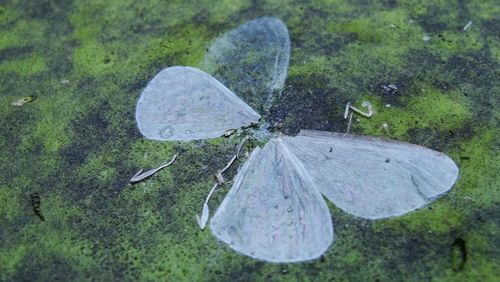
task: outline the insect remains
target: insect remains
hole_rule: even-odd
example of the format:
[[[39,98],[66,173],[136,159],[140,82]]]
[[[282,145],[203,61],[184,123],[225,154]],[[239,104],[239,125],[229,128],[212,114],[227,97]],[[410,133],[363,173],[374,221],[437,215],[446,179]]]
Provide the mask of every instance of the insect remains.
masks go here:
[[[41,197],[39,193],[37,192],[33,192],[35,193],[30,194],[31,205],[35,214],[39,217],[40,220],[45,221],[45,217],[43,215],[41,211]]]
[[[328,250],[334,239],[334,226],[326,200],[330,201],[345,212],[358,217],[374,220],[403,215],[426,205],[448,192],[455,183],[459,171],[454,161],[444,154],[418,145],[366,136],[302,129],[297,136],[288,136],[270,131],[271,121],[261,121],[260,127],[250,132],[265,145],[255,147],[237,173],[226,196],[210,220],[208,202],[217,188],[225,183],[223,174],[239,156],[242,144],[225,167],[216,173],[216,181],[204,202],[201,214],[196,216],[199,227],[205,229],[209,220],[212,234],[237,252],[256,259],[278,263],[301,262],[319,258]],[[223,136],[227,130],[245,128],[260,121],[261,116],[254,109],[267,117],[272,103],[280,94],[285,82],[290,53],[289,35],[285,24],[277,18],[260,18],[246,23],[216,39],[205,56],[204,67],[207,72],[190,67],[176,66],[161,70],[144,89],[137,103],[136,118],[139,129],[145,138],[168,141],[189,141]],[[354,113],[368,118],[374,114],[371,103],[363,102],[366,112],[347,103],[344,118],[349,118],[348,132]]]

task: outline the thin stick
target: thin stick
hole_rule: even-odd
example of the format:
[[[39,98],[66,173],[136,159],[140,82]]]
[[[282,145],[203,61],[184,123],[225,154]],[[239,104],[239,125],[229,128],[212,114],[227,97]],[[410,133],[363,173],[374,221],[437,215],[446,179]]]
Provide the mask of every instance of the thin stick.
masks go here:
[[[177,154],[175,154],[171,160],[167,163],[162,165],[157,168],[149,170],[145,172],[143,172],[143,169],[139,170],[130,180],[130,183],[135,183],[143,180],[153,175],[162,169],[169,166],[176,160]]]
[[[217,183],[214,184],[214,185],[207,196],[205,202],[205,204],[209,204],[208,203],[212,195],[219,184]]]
[[[241,150],[244,144],[250,137],[246,136],[239,144],[237,148],[236,154],[232,157],[225,167],[218,171],[215,175],[217,181],[212,188],[206,198],[203,207],[201,216],[196,215],[197,222],[200,228],[200,229],[204,230],[208,221],[209,217],[209,210],[208,203],[212,195],[216,189],[219,185],[223,185],[225,182],[223,174],[234,162],[239,156]]]
[[[237,157],[237,155],[234,155],[224,168],[219,171],[221,173],[223,173],[233,164]]]
[[[207,196],[203,205],[201,217],[198,215],[196,215],[197,222],[201,230],[204,230],[208,221],[209,217],[209,209],[208,204],[209,200],[217,187],[219,184],[217,183],[216,182]]]
[[[344,115],[344,119],[347,119],[349,113],[350,113],[351,108],[351,104],[349,101],[346,105]]]
[[[234,162],[239,156],[239,154],[244,144],[250,137],[248,136],[246,136],[239,144],[237,148],[237,152],[236,153],[230,160],[223,169],[217,171],[216,175],[215,176],[219,184],[220,185],[224,184],[225,181],[223,175],[222,175]]]
[[[349,133],[350,127],[352,122],[353,112],[350,112],[348,124],[346,133]]]
[[[463,31],[467,31],[472,25],[472,23],[474,22],[470,21],[463,27]]]
[[[242,148],[245,142],[251,138],[248,136],[246,136],[240,143],[237,148],[236,157],[239,158],[239,155]]]
[[[349,106],[352,110],[361,115],[367,117],[371,117],[373,115],[373,111],[371,103],[365,101],[365,102],[362,103],[362,106],[367,108],[368,112],[366,112],[366,113],[356,108],[351,105]]]

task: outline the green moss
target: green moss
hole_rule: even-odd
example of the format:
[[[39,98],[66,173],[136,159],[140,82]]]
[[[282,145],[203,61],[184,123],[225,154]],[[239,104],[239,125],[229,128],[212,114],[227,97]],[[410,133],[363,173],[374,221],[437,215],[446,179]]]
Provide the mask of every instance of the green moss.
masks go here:
[[[0,164],[0,203],[0,280],[50,280],[55,275],[64,280],[85,279],[110,280],[274,280],[278,281],[339,280],[451,280],[493,280],[499,253],[493,246],[499,223],[495,222],[499,164],[496,122],[500,114],[496,107],[499,85],[494,72],[499,63],[499,37],[492,32],[499,7],[492,1],[451,2],[447,1],[315,1],[311,2],[191,1],[75,1],[29,7],[13,3],[0,7],[0,70],[2,77],[0,148],[3,158]],[[351,100],[358,108],[365,99],[374,105],[375,114],[370,118],[355,117],[352,130],[366,135],[387,137],[441,148],[456,161],[460,169],[459,180],[450,192],[427,207],[397,218],[369,221],[352,217],[330,203],[335,230],[335,242],[321,259],[301,264],[268,264],[238,254],[217,240],[209,230],[199,231],[195,218],[215,180],[213,174],[231,159],[241,136],[185,143],[146,140],[140,137],[134,121],[134,108],[137,97],[150,79],[162,68],[173,65],[200,66],[207,48],[216,37],[246,21],[262,16],[277,16],[287,23],[291,37],[292,51],[289,74],[283,94],[266,121],[284,120],[284,131],[294,132],[301,128],[344,131],[346,123],[342,118],[344,104]],[[464,238],[468,252],[468,259],[462,271],[453,271],[450,261],[452,243],[458,237]],[[128,180],[139,168],[150,169],[168,160],[176,153],[180,155],[174,164],[141,183],[128,184]],[[31,192],[41,193],[41,208],[46,220],[42,222],[33,213],[29,198]],[[229,183],[217,191],[209,204],[212,215],[229,189]],[[19,108],[9,106],[17,97],[37,95],[36,101]],[[238,160],[224,175],[230,181],[244,160]],[[380,87],[391,83],[399,87],[396,93],[384,93]],[[470,19],[474,22],[467,32],[460,31]],[[424,33],[431,36],[429,43],[422,40]],[[247,149],[253,148],[258,143],[248,142]]]
[[[477,206],[493,204],[496,200],[492,195],[498,192],[498,183],[500,183],[500,176],[496,173],[500,168],[500,156],[495,153],[495,148],[498,144],[497,137],[499,133],[498,130],[488,130],[483,133],[479,134],[470,140],[461,144],[460,154],[456,157],[460,159],[461,168],[460,175],[461,180],[458,184],[456,188],[457,197],[462,201],[468,205]]]
[[[26,76],[36,74],[47,70],[46,61],[42,56],[37,55],[22,59],[10,61],[5,61],[0,64],[0,73],[13,72]]]
[[[15,25],[11,28],[2,29],[0,32],[0,50],[8,47],[17,46],[21,46],[37,44],[44,42],[44,35],[45,29],[47,25],[46,22],[42,21],[33,20],[29,21],[23,20],[18,20]],[[15,13],[14,13],[9,16],[14,17]]]
[[[73,101],[71,96],[67,93],[63,93],[58,97],[53,97],[50,99],[39,99],[36,106],[44,112],[38,123],[33,134],[43,141],[44,149],[49,153],[57,152],[64,146],[70,143],[69,135],[65,134],[65,129],[68,124],[71,117],[68,113],[70,107],[73,107]]]
[[[173,280],[184,280],[188,275],[191,279],[198,280],[202,280],[204,276],[202,272],[200,272],[199,265],[197,265],[197,259],[193,256],[187,256],[185,251],[183,251],[182,245],[177,244],[167,236],[156,237],[157,244],[151,253],[152,257],[157,257],[161,259],[153,261],[148,265],[140,269],[140,276],[141,280],[156,280],[160,279]]]
[[[242,10],[247,9],[252,5],[252,1],[246,0],[240,0],[236,1],[228,0],[224,0],[222,1],[212,2],[208,1],[209,5],[211,5],[210,11],[211,13],[210,18],[214,22],[223,22],[228,20],[231,16],[238,12]]]
[[[393,137],[397,139],[403,137],[408,133],[410,129],[431,129],[434,131],[447,131],[459,129],[472,118],[468,99],[458,92],[443,92],[430,88],[423,88],[420,95],[407,99],[406,108],[401,108],[388,104],[384,105],[380,100],[375,97],[365,97],[359,101],[368,101],[373,104],[375,113],[370,119],[360,118],[357,124],[362,128],[364,133],[368,135],[384,135]]]
[[[342,23],[332,31],[333,33],[341,31],[342,32],[346,32],[355,34],[359,40],[369,42],[378,42],[382,41],[383,33],[379,30],[373,30],[374,23],[366,18],[361,18],[363,19],[358,19],[351,21],[347,23]]]
[[[103,45],[95,41],[88,41],[83,43],[83,45],[75,50],[74,57],[74,62],[77,68],[82,71],[90,75],[95,76],[101,75],[107,73],[114,72],[113,63],[115,59],[111,50],[107,50]]]
[[[6,280],[13,275],[26,255],[27,255],[28,251],[27,247],[24,245],[18,245],[11,249],[6,249],[0,248],[0,277],[2,280]]]
[[[21,207],[18,201],[17,195],[18,191],[8,186],[0,186],[0,201],[5,204],[0,206],[0,224],[7,224],[8,221],[11,221],[16,218],[19,214]]]
[[[165,142],[142,139],[135,141],[131,149],[130,160],[135,165],[142,167],[155,167],[171,159],[175,153],[174,149],[174,145],[170,142]]]
[[[473,29],[465,32],[461,31],[444,31],[436,35],[431,39],[431,43],[432,47],[437,49],[441,52],[445,50],[449,52],[453,52],[478,51],[484,47],[484,43],[483,39],[479,33]]]
[[[116,169],[109,164],[111,163],[110,156],[106,155],[95,155],[90,157],[84,165],[80,167],[77,173],[82,177],[92,177],[104,187],[109,184],[117,177],[117,173]]]

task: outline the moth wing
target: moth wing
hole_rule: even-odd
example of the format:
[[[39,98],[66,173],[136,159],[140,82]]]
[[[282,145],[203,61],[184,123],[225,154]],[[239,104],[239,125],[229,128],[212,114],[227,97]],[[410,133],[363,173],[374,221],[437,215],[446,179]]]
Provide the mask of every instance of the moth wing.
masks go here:
[[[310,260],[318,257],[325,252],[333,240],[333,228],[329,211],[325,201],[314,186],[301,165],[287,150],[279,139],[273,139],[266,144],[263,149],[256,148],[237,175],[231,189],[216,212],[211,222],[211,230],[217,238],[226,243],[234,250],[254,258],[272,262],[294,262]]]
[[[164,69],[157,74],[146,87],[139,98],[136,108],[136,120],[141,133],[147,138],[157,140],[184,141],[218,137],[224,134],[227,130],[240,128],[258,122],[260,115],[218,81],[208,74],[196,68],[176,66]]]
[[[400,215],[421,207],[431,202],[451,189],[458,176],[458,169],[454,162],[446,155],[428,148],[412,144],[375,138],[319,131],[301,131],[297,137],[283,137],[284,142],[291,152],[300,160],[313,182],[320,192],[336,205],[347,212],[360,217],[374,219]]]
[[[271,17],[265,17],[249,21],[230,31],[215,40],[206,54],[204,62],[204,69],[218,79],[236,93],[253,108],[262,111],[267,111],[271,105],[273,96],[283,88],[287,73],[290,55],[290,40],[287,27],[281,20]]]

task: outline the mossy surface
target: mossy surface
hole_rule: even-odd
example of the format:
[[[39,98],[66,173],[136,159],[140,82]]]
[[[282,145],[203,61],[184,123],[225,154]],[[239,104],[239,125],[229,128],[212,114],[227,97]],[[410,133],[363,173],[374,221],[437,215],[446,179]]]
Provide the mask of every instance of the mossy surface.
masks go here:
[[[38,1],[3,1],[0,7],[0,280],[70,281],[75,280],[212,281],[216,280],[337,281],[494,281],[500,274],[500,177],[500,110],[500,5],[495,1],[206,1],[131,1],[42,0]],[[214,180],[213,174],[230,160],[241,136],[185,143],[151,141],[143,139],[135,126],[134,111],[138,96],[149,80],[162,68],[175,65],[201,66],[207,49],[217,37],[248,20],[265,16],[277,16],[288,25],[292,47],[289,72],[281,97],[272,106],[268,122],[282,124],[282,132],[292,135],[303,129],[312,129],[345,132],[347,124],[343,117],[344,106],[349,100],[359,107],[364,100],[374,104],[375,114],[369,119],[355,116],[351,129],[353,133],[390,138],[426,146],[443,152],[452,157],[460,169],[459,179],[450,192],[428,206],[400,217],[374,221],[355,218],[329,203],[335,230],[335,242],[319,260],[298,264],[270,264],[239,255],[217,240],[209,230],[200,231],[195,219]],[[179,154],[175,164],[141,183],[130,185],[127,180],[141,168],[152,168],[170,159],[175,154]],[[214,212],[229,188],[227,184],[215,193],[209,208]],[[35,192],[40,195],[43,221],[35,215],[30,198]],[[36,100],[21,107],[11,106],[12,101],[35,94]],[[242,161],[238,161],[225,175],[231,180]],[[463,31],[469,20],[473,25]]]

